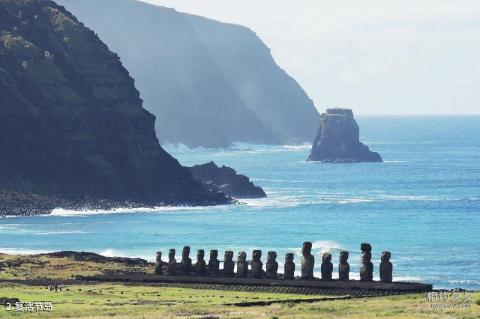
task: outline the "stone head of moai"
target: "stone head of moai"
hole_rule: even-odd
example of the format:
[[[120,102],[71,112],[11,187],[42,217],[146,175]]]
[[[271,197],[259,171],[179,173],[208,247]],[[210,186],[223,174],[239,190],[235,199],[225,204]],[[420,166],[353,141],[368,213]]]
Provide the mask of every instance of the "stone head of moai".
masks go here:
[[[325,263],[331,263],[332,255],[329,253],[324,253],[322,256],[322,262]]]
[[[267,261],[273,262],[276,261],[277,255],[278,254],[274,251],[269,251],[267,255]]]
[[[252,259],[253,261],[257,262],[261,260],[262,252],[261,250],[253,250]]]
[[[361,251],[364,252],[371,252],[372,250],[372,248],[370,244],[368,243],[361,243]]]
[[[294,254],[292,253],[287,253],[285,257],[285,262],[293,262],[294,260]]]
[[[176,253],[175,249],[169,249],[169,258],[170,260],[175,259],[175,253]]]
[[[246,260],[247,255],[246,252],[239,252],[237,259],[238,262],[245,262]]]
[[[389,262],[391,258],[391,252],[385,251],[383,253],[382,251],[381,260],[383,262]]]
[[[182,258],[187,259],[185,258],[189,258],[190,252],[190,247],[188,246],[184,246],[182,250]]]
[[[340,264],[346,264],[348,261],[349,256],[349,252],[347,251],[341,251],[339,256],[339,260]]]
[[[197,252],[197,261],[202,260],[204,260],[205,252],[203,249],[199,249]]]
[[[217,260],[218,256],[218,250],[211,250],[210,253],[210,260]]]
[[[158,251],[156,254],[156,262],[161,262],[162,256],[162,252]]]
[[[302,254],[303,256],[307,256],[311,255],[312,243],[310,242],[304,242],[302,248]]]
[[[233,251],[225,251],[224,257],[224,261],[232,261],[233,259]]]

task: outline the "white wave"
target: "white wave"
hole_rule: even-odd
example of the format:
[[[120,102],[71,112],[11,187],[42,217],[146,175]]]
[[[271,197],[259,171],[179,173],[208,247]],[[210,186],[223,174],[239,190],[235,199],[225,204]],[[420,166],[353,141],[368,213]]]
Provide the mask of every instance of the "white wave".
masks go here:
[[[212,210],[216,211],[224,209],[230,206],[224,205],[217,206],[164,206],[149,208],[117,208],[109,210],[73,210],[60,208],[54,209],[50,215],[44,215],[47,216],[53,216],[70,217],[68,216],[82,217],[90,215],[122,214],[139,213],[162,213],[178,211],[205,211]]]
[[[471,285],[480,285],[480,281],[470,280],[449,280],[448,283],[450,284],[454,284]]]
[[[344,247],[339,243],[334,241],[326,240],[320,240],[312,243],[312,249],[316,250],[320,250],[322,252],[327,252],[336,251],[344,249]]]
[[[393,275],[393,279],[394,281],[403,282],[421,282],[422,280],[422,278],[417,276],[403,275],[395,275],[395,272]]]
[[[107,249],[100,252],[98,253],[101,255],[107,257],[128,257],[128,255],[121,251],[120,250],[116,250],[111,248],[107,248]]]
[[[2,253],[12,255],[30,255],[47,253],[50,251],[44,250],[36,250],[28,249],[8,248],[0,248],[0,253]]]
[[[410,161],[393,160],[392,160],[385,160],[384,163],[409,163]]]
[[[73,230],[71,231],[51,231],[37,232],[33,232],[32,235],[43,236],[53,235],[72,234],[89,234],[90,232],[85,231]]]
[[[388,201],[392,200],[397,201],[435,201],[440,199],[438,197],[423,195],[381,195],[380,194],[379,199],[384,200],[388,200]]]
[[[348,198],[344,199],[338,200],[338,203],[341,204],[350,204],[363,203],[367,203],[374,202],[374,200],[373,199],[363,198]]]

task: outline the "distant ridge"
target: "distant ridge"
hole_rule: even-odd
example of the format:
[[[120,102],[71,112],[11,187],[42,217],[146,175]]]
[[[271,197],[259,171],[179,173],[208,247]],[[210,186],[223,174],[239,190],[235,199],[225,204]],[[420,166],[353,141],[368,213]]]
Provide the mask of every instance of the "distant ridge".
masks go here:
[[[105,41],[112,51],[116,52],[132,75],[148,110],[156,115],[156,132],[161,143],[180,143],[192,147],[227,147],[236,142],[271,144],[289,144],[311,141],[319,121],[319,115],[312,102],[294,79],[277,66],[265,44],[250,30],[244,27],[215,21],[178,12],[171,9],[132,0],[58,0],[77,15]]]

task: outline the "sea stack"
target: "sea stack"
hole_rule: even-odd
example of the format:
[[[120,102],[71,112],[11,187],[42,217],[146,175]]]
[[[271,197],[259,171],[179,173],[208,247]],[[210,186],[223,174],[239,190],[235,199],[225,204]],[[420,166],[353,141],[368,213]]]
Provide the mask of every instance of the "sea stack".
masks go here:
[[[359,141],[359,126],[355,120],[351,109],[337,108],[329,109],[321,115],[320,126],[310,154],[307,161],[336,162],[383,162],[382,158],[378,153],[370,151],[368,147]]]

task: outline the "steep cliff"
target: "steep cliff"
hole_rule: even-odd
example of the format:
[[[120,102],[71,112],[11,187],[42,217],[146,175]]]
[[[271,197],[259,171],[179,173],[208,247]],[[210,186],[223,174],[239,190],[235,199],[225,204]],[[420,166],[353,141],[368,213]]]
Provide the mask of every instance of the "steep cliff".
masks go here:
[[[312,147],[311,153],[307,160],[310,161],[335,162],[382,162],[382,158],[378,153],[370,151],[368,147],[359,141],[359,127],[354,118],[352,110],[348,109],[334,108],[336,109],[327,109],[326,113],[322,114],[317,135]]]
[[[0,191],[6,191],[0,198],[0,204],[8,205],[9,197],[4,194],[18,193],[76,200],[91,198],[93,202],[102,199],[151,205],[162,204],[211,204],[228,202],[224,195],[209,191],[193,180],[191,173],[161,148],[155,136],[154,125],[155,117],[142,108],[142,101],[132,79],[120,61],[94,33],[63,8],[50,1],[20,0],[0,0],[0,147]]]
[[[268,49],[253,32],[243,27],[215,22],[211,20],[180,13],[175,10],[131,0],[58,0],[99,34],[100,38],[115,52],[119,54],[123,62],[134,78],[145,102],[145,107],[157,116],[157,135],[161,142],[183,143],[189,146],[224,147],[236,142],[275,144],[309,141],[314,134],[319,116],[311,101],[297,83],[276,65]]]
[[[208,52],[239,96],[247,108],[253,112],[260,120],[283,144],[310,142],[316,130],[320,116],[312,101],[296,81],[277,65],[272,56],[270,50],[254,32],[248,28],[238,25],[223,23],[197,16],[185,15],[188,20],[192,25]]]

